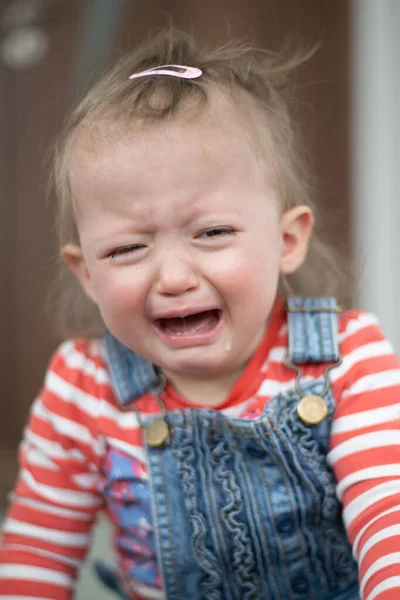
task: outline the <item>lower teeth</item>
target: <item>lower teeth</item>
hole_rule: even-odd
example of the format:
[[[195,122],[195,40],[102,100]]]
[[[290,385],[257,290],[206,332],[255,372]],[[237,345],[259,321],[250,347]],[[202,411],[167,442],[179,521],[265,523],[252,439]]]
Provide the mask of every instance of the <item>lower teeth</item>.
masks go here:
[[[188,330],[181,332],[176,332],[169,330],[169,332],[174,334],[175,335],[180,336],[193,333],[196,333],[202,330],[197,329],[194,329],[192,330]]]

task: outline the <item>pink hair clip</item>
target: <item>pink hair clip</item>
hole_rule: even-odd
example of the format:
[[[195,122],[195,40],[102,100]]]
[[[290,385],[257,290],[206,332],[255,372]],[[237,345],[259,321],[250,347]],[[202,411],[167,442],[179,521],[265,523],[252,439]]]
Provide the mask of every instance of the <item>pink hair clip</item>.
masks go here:
[[[177,77],[185,79],[194,79],[199,77],[203,74],[202,70],[198,68],[181,65],[162,65],[162,66],[151,68],[147,70],[137,73],[130,75],[129,79],[132,79],[147,76],[160,75],[164,75]]]

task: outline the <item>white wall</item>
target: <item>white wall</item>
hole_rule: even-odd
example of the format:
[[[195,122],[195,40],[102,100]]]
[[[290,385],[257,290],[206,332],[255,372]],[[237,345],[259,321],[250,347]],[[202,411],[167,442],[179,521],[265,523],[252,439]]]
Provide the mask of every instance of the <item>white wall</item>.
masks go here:
[[[351,89],[352,157],[353,253],[357,265],[363,268],[359,300],[361,306],[377,314],[385,332],[399,353],[400,349],[400,0],[351,0],[351,37],[352,59]]]

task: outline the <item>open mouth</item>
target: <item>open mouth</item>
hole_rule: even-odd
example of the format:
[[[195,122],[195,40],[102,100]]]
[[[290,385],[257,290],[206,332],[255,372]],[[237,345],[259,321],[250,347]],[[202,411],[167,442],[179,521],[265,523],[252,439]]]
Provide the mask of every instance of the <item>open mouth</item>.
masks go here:
[[[221,310],[214,309],[186,315],[185,317],[162,318],[157,320],[157,325],[161,331],[168,335],[181,336],[190,334],[203,333],[212,329],[219,323],[221,316]]]

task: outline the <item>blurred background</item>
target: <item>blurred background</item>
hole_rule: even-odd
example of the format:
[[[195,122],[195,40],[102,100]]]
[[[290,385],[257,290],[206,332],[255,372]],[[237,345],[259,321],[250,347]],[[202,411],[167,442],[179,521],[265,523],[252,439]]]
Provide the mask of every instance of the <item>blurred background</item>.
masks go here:
[[[340,247],[361,277],[350,291],[358,305],[375,312],[381,320],[384,330],[400,352],[400,329],[396,303],[400,295],[399,270],[400,189],[398,160],[400,139],[400,77],[398,71],[400,52],[400,4],[399,0],[194,0],[0,0],[0,362],[2,390],[2,416],[0,423],[0,510],[4,509],[16,472],[16,450],[30,405],[41,384],[49,357],[59,342],[43,309],[57,257],[52,204],[45,201],[45,158],[69,107],[113,55],[133,46],[151,31],[173,22],[181,28],[190,30],[203,42],[219,43],[231,37],[249,39],[268,49],[278,49],[285,36],[308,47],[320,41],[320,50],[297,74],[298,114],[306,133],[305,142],[318,179],[319,201],[328,216],[330,238]],[[89,598],[96,596],[86,573],[78,597]],[[105,531],[101,527],[95,551],[101,553]]]

